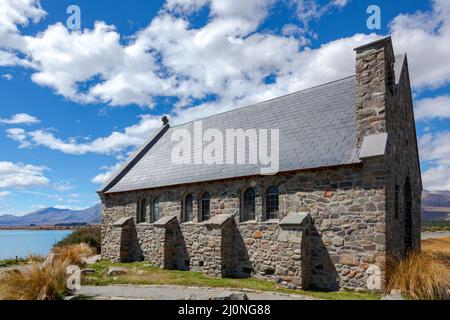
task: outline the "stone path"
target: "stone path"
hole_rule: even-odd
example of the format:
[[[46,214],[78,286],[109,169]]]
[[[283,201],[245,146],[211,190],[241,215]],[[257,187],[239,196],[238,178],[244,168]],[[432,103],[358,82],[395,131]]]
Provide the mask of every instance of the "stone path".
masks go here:
[[[444,232],[444,231],[440,232],[423,232],[421,236],[422,240],[427,239],[437,238],[450,237],[450,232],[448,231]]]
[[[212,297],[221,297],[228,296],[233,293],[238,294],[245,293],[249,300],[314,300],[314,298],[300,295],[295,295],[247,290],[226,289],[218,288],[184,287],[185,286],[160,286],[111,285],[107,286],[83,286],[79,294],[92,297],[98,300],[187,300],[207,300]]]

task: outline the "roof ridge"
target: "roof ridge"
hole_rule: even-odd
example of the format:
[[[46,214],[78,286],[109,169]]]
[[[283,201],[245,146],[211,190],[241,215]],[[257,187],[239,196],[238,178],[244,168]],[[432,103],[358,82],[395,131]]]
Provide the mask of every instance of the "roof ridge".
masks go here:
[[[328,85],[346,80],[351,78],[355,78],[357,76],[355,75],[345,77],[325,83],[317,85],[307,88],[299,90],[289,93],[276,97],[270,99],[255,103],[239,107],[229,110],[200,118],[175,125],[170,127],[173,128],[183,126],[187,124],[217,116],[221,115],[235,111],[251,107],[266,103],[271,101],[287,97],[296,94],[309,91],[321,87]]]

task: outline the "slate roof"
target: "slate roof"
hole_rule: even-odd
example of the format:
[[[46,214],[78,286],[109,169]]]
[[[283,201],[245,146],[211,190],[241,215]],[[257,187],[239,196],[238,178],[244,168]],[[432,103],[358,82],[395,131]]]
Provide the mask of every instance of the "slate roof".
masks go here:
[[[279,140],[280,144],[279,157],[280,164],[279,172],[350,164],[360,162],[356,145],[355,104],[355,77],[353,76],[263,102],[212,116],[202,119],[203,132],[209,128],[216,128],[225,133],[225,129],[279,129],[280,135]],[[174,127],[166,127],[157,138],[153,138],[133,156],[99,192],[113,193],[198,182],[203,182],[238,177],[260,175],[260,165],[242,165],[177,165],[171,162],[171,152],[177,142],[171,142],[171,135],[176,129],[183,128],[193,132],[193,121]]]

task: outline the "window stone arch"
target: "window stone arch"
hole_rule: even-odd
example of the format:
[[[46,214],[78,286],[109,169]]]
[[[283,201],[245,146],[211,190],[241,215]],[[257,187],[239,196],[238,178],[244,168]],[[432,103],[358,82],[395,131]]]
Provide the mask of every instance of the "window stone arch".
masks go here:
[[[256,193],[255,188],[251,187],[245,189],[241,197],[241,210],[240,221],[243,222],[248,221],[252,221],[256,219]]]

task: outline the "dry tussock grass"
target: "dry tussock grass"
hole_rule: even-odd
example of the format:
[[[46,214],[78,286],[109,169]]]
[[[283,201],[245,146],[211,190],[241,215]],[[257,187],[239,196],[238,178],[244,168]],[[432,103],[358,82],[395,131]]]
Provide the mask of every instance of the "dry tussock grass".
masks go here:
[[[2,280],[4,288],[4,298],[10,300],[55,300],[62,299],[67,292],[66,283],[67,276],[66,274],[66,270],[69,264],[65,261],[55,260],[43,268],[41,263],[34,262],[25,270],[21,272],[15,271],[9,272]]]
[[[450,257],[450,237],[443,237],[445,238],[440,238],[426,239],[422,241],[422,250],[426,252],[438,253],[443,254],[448,254]]]
[[[389,293],[392,290],[400,290],[403,296],[410,299],[421,300],[450,299],[450,249],[449,251],[450,237],[443,242],[437,239],[424,240],[422,253],[412,252],[407,259],[403,260],[393,259],[388,259],[388,271],[390,275],[387,288]]]
[[[81,266],[85,265],[84,259],[91,256],[96,254],[95,249],[84,243],[72,245],[61,247],[56,247],[52,250],[55,255],[55,259],[62,261],[66,261],[70,264]]]
[[[13,300],[56,300],[63,299],[65,295],[69,293],[67,286],[67,280],[68,276],[67,271],[68,266],[76,264],[80,266],[84,264],[84,258],[88,257],[96,253],[94,249],[85,244],[80,244],[63,247],[55,248],[53,253],[55,254],[54,258],[44,263],[36,261],[32,261],[30,265],[22,271],[13,271],[5,274],[1,281],[2,283],[2,294],[4,299]]]

